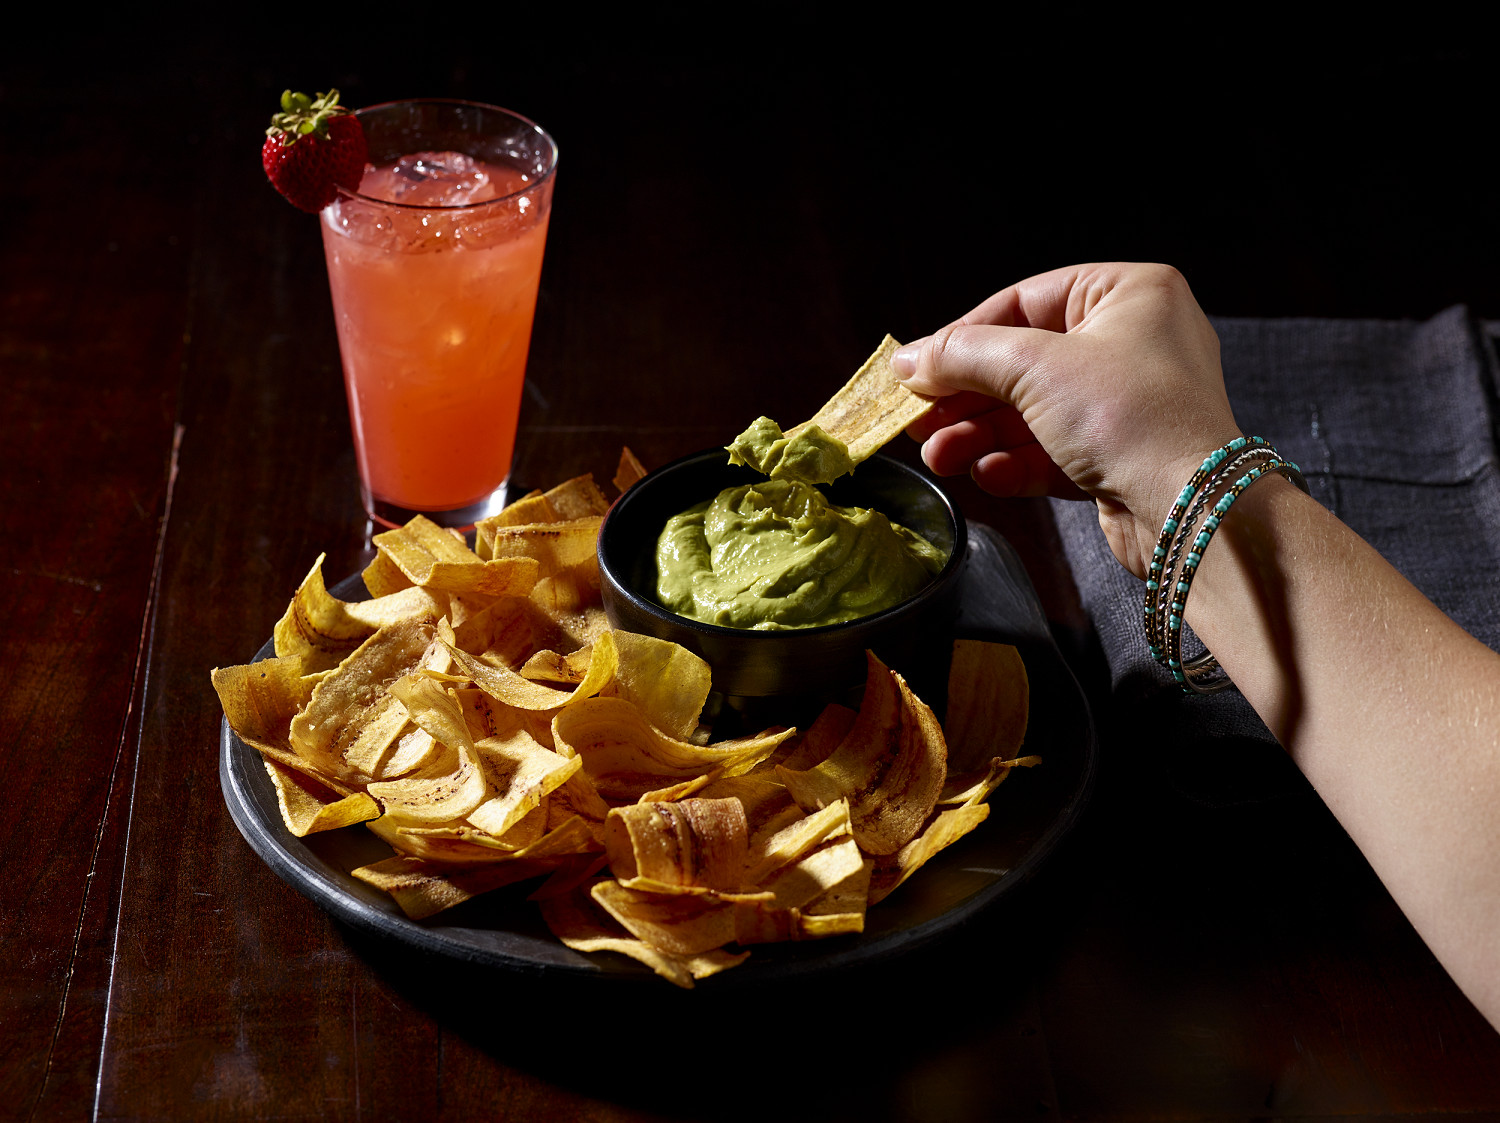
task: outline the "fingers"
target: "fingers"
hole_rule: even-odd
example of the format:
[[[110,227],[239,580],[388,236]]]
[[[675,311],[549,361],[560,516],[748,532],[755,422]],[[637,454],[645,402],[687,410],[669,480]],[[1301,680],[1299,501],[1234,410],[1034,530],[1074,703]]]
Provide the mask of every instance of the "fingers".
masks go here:
[[[907,428],[908,435],[919,441],[925,441],[938,431],[964,420],[1002,408],[1007,409],[1011,407],[1000,407],[994,398],[986,394],[971,392],[961,392],[939,399],[930,412]]]
[[[901,347],[893,357],[893,367],[911,390],[940,397],[964,390],[983,392],[1006,401],[1013,401],[1007,392],[1027,366],[1058,347],[1061,338],[1085,325],[1091,314],[1116,293],[1151,284],[1160,272],[1173,272],[1162,267],[1118,263],[1072,266],[1040,274],[1003,289],[939,332]]]
[[[1035,438],[1018,412],[1007,405],[995,409],[993,399],[982,399],[989,402],[990,409],[972,416],[955,419],[951,423],[934,427],[926,439],[922,451],[924,462],[938,475],[956,475],[968,471],[970,466],[987,453],[1006,450],[1035,442]]]
[[[895,353],[891,363],[908,388],[919,393],[943,396],[959,391],[979,393],[1009,404],[1015,404],[1014,391],[1018,379],[1060,347],[1070,346],[1074,341],[1067,335],[1039,328],[959,324],[950,325],[922,341],[906,345]]]
[[[1073,296],[1078,289],[1093,282],[1101,274],[1102,266],[1085,265],[1062,268],[1036,275],[998,292],[955,322],[961,325],[984,325],[1006,327],[1027,327],[1056,332],[1066,332],[1071,326],[1070,309],[1074,307]]]
[[[923,444],[922,457],[927,467],[940,476],[970,475],[983,490],[1002,497],[1031,497],[1048,495],[1063,498],[1088,498],[1054,462],[1043,446],[1037,442],[1018,412],[1006,406],[957,421],[933,433]]]
[[[1050,496],[1071,499],[1089,499],[1088,495],[1080,488],[1054,463],[1041,445],[1033,443],[1008,450],[988,454],[973,464],[970,474],[980,488],[988,493],[1005,498]]]

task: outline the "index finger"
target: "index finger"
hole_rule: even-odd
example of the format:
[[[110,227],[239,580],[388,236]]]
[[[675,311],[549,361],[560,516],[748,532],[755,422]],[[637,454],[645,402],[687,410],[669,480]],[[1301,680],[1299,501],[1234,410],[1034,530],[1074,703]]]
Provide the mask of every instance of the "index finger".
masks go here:
[[[1076,344],[1075,340],[1065,334],[1038,328],[956,323],[938,331],[910,352],[904,384],[917,394],[938,397],[964,392],[976,393],[1015,406],[1014,391],[1021,376],[1036,366],[1060,344]],[[899,375],[904,373],[901,364],[892,363]]]
[[[982,325],[1005,327],[1028,327],[1064,333],[1073,325],[1069,322],[1071,296],[1086,274],[1096,270],[1097,266],[1073,266],[1054,270],[1027,278],[996,293],[957,320],[953,326]]]
[[[1082,326],[1089,316],[1126,277],[1128,266],[1095,264],[1068,267],[1033,276],[996,293],[967,314],[931,336],[899,350],[893,357],[893,368],[912,391],[933,397],[967,390],[989,394],[1013,404],[1010,394],[1018,377],[1050,350],[1049,342]]]
[[[974,392],[960,392],[937,400],[930,411],[907,427],[906,431],[914,440],[924,441],[935,432],[966,419],[1001,408],[1007,408],[988,395]]]

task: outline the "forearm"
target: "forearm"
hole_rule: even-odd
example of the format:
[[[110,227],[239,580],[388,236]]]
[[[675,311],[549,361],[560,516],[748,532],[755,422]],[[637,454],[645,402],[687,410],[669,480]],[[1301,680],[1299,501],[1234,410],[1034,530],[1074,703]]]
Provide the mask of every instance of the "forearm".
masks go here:
[[[1278,475],[1252,482],[1224,517],[1192,582],[1186,617],[1339,818],[1434,952],[1498,1029],[1500,1017],[1500,657],[1463,633],[1337,519]],[[1179,273],[1161,265],[1106,262],[1054,271],[1011,285],[939,332],[896,353],[892,365],[915,392],[947,397],[914,431],[934,472],[970,471],[980,486],[999,495],[1086,495],[1096,502],[1101,526],[1118,562],[1145,577],[1165,515],[1209,448],[1237,433],[1220,366],[1217,337]]]
[[[1427,943],[1488,1018],[1500,1028],[1500,704],[1500,656],[1470,638],[1337,518],[1280,477],[1266,477],[1247,489],[1208,546],[1189,599],[1186,617],[1355,840]]]

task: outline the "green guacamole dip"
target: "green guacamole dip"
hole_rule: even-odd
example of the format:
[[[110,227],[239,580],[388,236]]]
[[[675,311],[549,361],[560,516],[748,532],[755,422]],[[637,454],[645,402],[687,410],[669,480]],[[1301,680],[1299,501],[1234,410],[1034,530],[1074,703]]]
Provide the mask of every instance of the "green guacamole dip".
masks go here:
[[[810,484],[825,484],[853,471],[855,466],[844,443],[826,433],[817,425],[810,425],[793,437],[785,437],[777,423],[766,417],[760,417],[727,447],[730,463],[748,466],[774,479],[787,478]]]
[[[893,607],[931,581],[947,561],[944,553],[923,538],[873,510],[833,506],[807,477],[825,482],[853,468],[843,444],[813,428],[788,441],[772,421],[762,418],[730,445],[731,460],[771,473],[772,479],[730,488],[669,520],[657,543],[658,599],[666,607],[685,617],[728,627],[764,630],[813,627],[849,621]]]

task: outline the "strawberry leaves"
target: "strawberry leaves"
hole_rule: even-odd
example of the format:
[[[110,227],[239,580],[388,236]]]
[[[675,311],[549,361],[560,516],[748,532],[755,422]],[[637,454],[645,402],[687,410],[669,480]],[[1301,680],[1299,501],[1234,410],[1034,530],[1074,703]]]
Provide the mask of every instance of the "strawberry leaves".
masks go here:
[[[262,150],[262,163],[267,176],[280,193],[301,210],[317,213],[336,199],[339,187],[355,192],[362,177],[368,152],[367,142],[357,117],[339,103],[337,89],[313,97],[288,90],[281,96],[281,111],[273,115]]]

